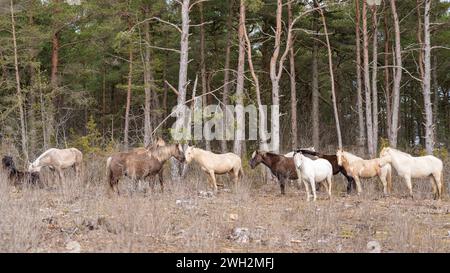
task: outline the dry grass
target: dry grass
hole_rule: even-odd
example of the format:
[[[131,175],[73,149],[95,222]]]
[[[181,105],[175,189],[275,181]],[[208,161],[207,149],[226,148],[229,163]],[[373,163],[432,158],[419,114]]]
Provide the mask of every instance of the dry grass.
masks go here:
[[[7,185],[5,176],[0,176],[0,252],[65,252],[67,243],[74,240],[80,244],[82,252],[366,252],[367,241],[376,240],[381,244],[383,252],[450,252],[450,206],[448,199],[441,201],[431,200],[431,189],[428,180],[414,182],[414,200],[404,198],[405,186],[398,178],[393,179],[394,195],[384,199],[381,194],[381,183],[376,180],[368,180],[363,183],[364,193],[360,196],[343,196],[345,185],[341,177],[336,176],[332,201],[326,200],[325,192],[321,192],[316,203],[306,203],[303,188],[299,190],[292,185],[288,187],[286,196],[280,196],[278,184],[264,184],[256,171],[247,171],[238,193],[222,191],[215,197],[200,196],[199,191],[207,189],[206,177],[193,165],[188,172],[187,179],[179,182],[171,182],[166,169],[166,192],[161,193],[158,183],[153,193],[143,182],[136,192],[130,180],[121,181],[122,196],[108,198],[104,176],[104,159],[95,159],[85,169],[83,181],[74,181],[70,173],[62,186],[52,183],[53,177],[47,173],[43,174],[49,185],[47,189],[25,189],[18,191]],[[251,236],[248,243],[239,243],[229,238],[234,227],[247,227]],[[223,181],[227,189],[231,184],[228,178],[221,177],[218,181]]]

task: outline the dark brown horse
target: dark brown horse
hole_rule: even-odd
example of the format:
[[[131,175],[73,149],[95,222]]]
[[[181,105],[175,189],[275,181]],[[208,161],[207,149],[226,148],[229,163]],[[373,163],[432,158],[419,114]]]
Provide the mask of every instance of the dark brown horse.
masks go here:
[[[356,186],[354,179],[349,175],[347,173],[344,167],[343,167],[338,164],[338,160],[336,155],[332,154],[333,155],[328,155],[322,154],[318,152],[302,149],[301,149],[296,152],[300,152],[303,154],[307,154],[319,157],[327,160],[331,163],[333,170],[333,175],[335,175],[339,173],[343,174],[346,178],[348,182],[347,185],[347,193],[349,194]]]
[[[110,189],[117,192],[119,194],[118,184],[121,177],[125,175],[136,181],[139,179],[145,180],[150,177],[158,174],[162,192],[164,190],[163,185],[163,165],[169,158],[173,157],[182,162],[184,161],[184,153],[181,144],[171,144],[173,145],[151,147],[146,153],[118,153],[108,158],[107,163],[107,178],[109,181]]]
[[[3,169],[7,172],[9,181],[17,188],[21,188],[23,185],[38,186],[41,188],[44,186],[40,178],[39,172],[35,172],[21,171],[16,168],[14,160],[11,156],[4,156],[2,159],[2,163]]]
[[[271,171],[273,175],[277,178],[280,184],[281,194],[284,195],[285,193],[285,184],[287,179],[292,180],[297,180],[298,178],[296,169],[293,158],[282,155],[269,152],[259,151],[258,150],[253,153],[250,161],[250,165],[253,170],[258,164],[262,163],[268,167]]]

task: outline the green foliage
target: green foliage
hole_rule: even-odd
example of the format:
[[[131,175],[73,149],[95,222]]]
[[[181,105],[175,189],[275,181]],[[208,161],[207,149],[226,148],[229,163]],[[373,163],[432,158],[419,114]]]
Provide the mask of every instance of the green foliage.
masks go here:
[[[91,115],[86,125],[87,134],[84,136],[75,137],[71,145],[81,150],[82,152],[87,154],[96,153],[100,152],[102,147],[101,146],[102,138],[100,133],[98,129],[97,130],[97,125],[92,115]],[[73,129],[71,133],[75,133],[73,131]]]

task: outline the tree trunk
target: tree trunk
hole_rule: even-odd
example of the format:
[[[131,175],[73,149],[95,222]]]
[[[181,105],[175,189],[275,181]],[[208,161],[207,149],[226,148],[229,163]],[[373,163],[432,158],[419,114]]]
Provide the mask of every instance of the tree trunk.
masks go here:
[[[319,9],[322,19],[325,34],[327,47],[328,51],[328,57],[330,74],[331,86],[331,90],[333,105],[335,120],[338,142],[338,146],[341,150],[342,148],[342,139],[340,127],[339,116],[337,107],[336,96],[334,79],[333,66],[332,57],[332,53],[327,30],[326,20],[322,9]]]
[[[126,110],[125,115],[124,136],[124,148],[127,152],[129,145],[129,117],[131,102],[131,97],[132,77],[132,73],[133,53],[132,46],[130,43],[129,48],[129,63],[128,80],[127,89]]]
[[[277,0],[276,19],[275,39],[274,50],[270,60],[270,77],[272,85],[272,94],[271,129],[271,143],[272,145],[271,150],[276,153],[278,153],[280,148],[280,135],[279,112],[279,81],[280,81],[283,63],[281,61],[277,70],[277,64],[280,52],[281,45],[282,23],[282,9],[283,5],[282,0]]]
[[[358,145],[363,148],[365,144],[365,136],[364,113],[363,108],[362,91],[361,72],[360,39],[360,11],[359,0],[355,0],[355,7],[356,25],[355,29],[356,41],[356,67],[357,99],[358,121],[359,134],[358,135]]]
[[[373,133],[372,138],[373,144],[373,148],[374,156],[376,155],[378,148],[378,99],[377,82],[378,48],[378,39],[377,41],[378,33],[377,8],[377,5],[373,5],[372,8],[373,30],[373,44],[372,49],[373,55],[372,60],[373,58],[372,69],[372,103]]]
[[[438,129],[437,131],[439,118],[438,116],[439,104],[439,89],[437,78],[437,58],[436,53],[433,57],[432,82],[433,81],[434,102],[434,107],[433,111],[434,111],[433,115],[435,127],[434,130],[435,144],[438,143]]]
[[[28,152],[27,137],[25,121],[24,106],[20,82],[20,77],[19,73],[18,60],[17,46],[15,29],[14,8],[13,0],[11,0],[10,3],[11,20],[12,34],[13,41],[14,57],[14,65],[15,71],[16,87],[20,119],[21,134],[22,144],[21,142],[22,153],[24,157],[24,162],[28,163]]]
[[[293,42],[294,38],[292,36],[290,42],[291,46],[289,50],[290,71],[290,75],[291,111],[291,141],[292,149],[296,149],[298,146],[298,141],[297,118],[297,109],[296,86],[296,80],[295,63],[295,59]],[[288,12],[288,24],[291,25],[293,20],[292,15],[292,6],[289,0],[287,4]]]
[[[245,135],[243,103],[244,76],[245,62],[245,39],[244,35],[245,21],[245,1],[241,0],[240,5],[239,27],[238,30],[239,45],[238,66],[237,74],[236,97],[236,128],[234,144],[234,153],[242,157],[242,141]]]
[[[391,101],[390,80],[389,57],[390,53],[389,34],[387,18],[387,12],[385,8],[384,13],[384,78],[386,109],[386,124],[387,136],[389,140],[391,129],[391,120],[392,116],[391,105]]]
[[[153,132],[150,114],[151,110],[152,94],[153,76],[151,68],[151,60],[150,37],[150,33],[149,22],[147,19],[144,23],[145,44],[144,61],[143,67],[144,73],[144,88],[145,92],[144,117],[144,146],[147,147],[152,141],[152,130]],[[144,10],[144,18],[148,18],[149,14],[149,7],[145,5]]]
[[[231,48],[232,44],[231,43],[231,39],[233,11],[233,4],[234,0],[228,0],[228,14],[226,26],[227,30],[226,39],[226,46],[224,72],[224,87],[222,99],[223,105],[223,118],[226,122],[228,113],[226,111],[226,107],[229,103],[229,98],[230,82],[229,84],[230,78],[230,62]],[[228,151],[227,145],[226,134],[227,129],[224,125],[223,132],[223,139],[221,142],[221,148],[223,154]]]
[[[202,95],[203,93],[202,102],[204,108],[208,105],[208,96],[205,94],[208,92],[207,83],[206,67],[205,58],[205,37],[204,22],[203,7],[203,3],[201,2],[197,5],[199,5],[200,21],[200,59],[201,75]],[[209,151],[211,150],[211,148],[210,141],[204,136],[205,140],[205,149]]]
[[[424,61],[424,66],[423,89],[424,102],[425,116],[425,145],[427,154],[433,155],[434,145],[433,116],[433,111],[431,101],[431,58],[430,35],[430,10],[431,0],[425,0],[424,19],[424,27],[423,25],[424,33],[423,55]]]
[[[180,49],[179,74],[178,89],[177,106],[179,111],[177,113],[177,119],[185,120],[185,111],[180,111],[185,104],[186,100],[187,80],[188,65],[189,43],[189,31],[190,21],[189,14],[190,0],[183,0],[181,4],[181,14],[182,24],[181,28]],[[180,167],[178,161],[172,157],[172,168],[171,170],[172,178],[179,180],[180,176]],[[184,122],[178,122],[174,130],[178,133],[181,132],[183,128],[182,126]]]
[[[394,24],[395,42],[395,63],[396,69],[395,69],[393,86],[392,95],[392,104],[391,111],[392,109],[391,132],[389,142],[391,147],[396,148],[398,135],[399,125],[398,118],[399,120],[400,95],[400,88],[402,73],[402,66],[401,47],[400,30],[398,14],[397,13],[395,0],[390,0]]]
[[[312,136],[313,146],[317,149],[320,145],[320,136],[319,132],[320,124],[319,99],[318,75],[318,48],[317,41],[315,40],[313,41],[312,64]]]
[[[367,133],[366,132],[367,140],[367,144],[369,156],[372,158],[374,156],[373,143],[373,136],[372,113],[371,93],[370,82],[369,57],[369,43],[367,27],[367,1],[363,0],[362,14],[363,26],[363,54],[364,76],[365,98],[366,121],[366,125]]]
[[[259,79],[255,71],[252,58],[252,46],[249,38],[244,24],[244,33],[246,42],[247,56],[249,67],[255,86],[255,90],[258,107],[259,116],[258,123],[259,147],[260,150],[267,151],[267,140],[268,136],[265,135],[266,123],[266,118],[262,103],[261,96]]]

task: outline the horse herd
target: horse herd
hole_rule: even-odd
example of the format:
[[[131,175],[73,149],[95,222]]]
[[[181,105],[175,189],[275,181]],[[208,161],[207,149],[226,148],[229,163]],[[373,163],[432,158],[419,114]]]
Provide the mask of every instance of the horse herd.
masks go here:
[[[408,190],[409,197],[413,196],[411,179],[429,177],[435,199],[441,199],[444,184],[443,175],[443,164],[441,160],[431,155],[416,157],[393,148],[387,147],[382,149],[378,158],[367,160],[340,149],[334,154],[323,154],[316,151],[312,148],[297,150],[283,155],[270,152],[257,150],[253,152],[249,164],[252,169],[261,163],[267,166],[280,183],[281,195],[285,194],[285,185],[288,180],[295,180],[298,187],[302,181],[306,191],[306,200],[310,201],[312,195],[313,200],[317,200],[316,189],[317,182],[323,184],[330,199],[334,174],[342,173],[348,181],[347,190],[349,194],[355,187],[358,194],[362,193],[361,179],[379,177],[382,183],[384,195],[389,195],[392,189],[392,167],[403,178]],[[125,175],[135,181],[141,180],[148,181],[152,188],[149,178],[158,175],[162,191],[164,191],[163,178],[163,166],[168,159],[174,158],[180,162],[190,163],[194,161],[198,163],[207,176],[207,179],[215,194],[218,189],[215,175],[229,174],[233,180],[235,189],[243,175],[242,161],[240,157],[233,153],[218,154],[192,146],[184,146],[180,144],[168,144],[159,137],[154,143],[146,147],[136,148],[130,151],[116,153],[107,158],[106,169],[106,178],[111,192],[120,194],[118,185],[121,178]],[[83,156],[81,152],[75,148],[63,149],[52,148],[43,153],[34,162],[29,163],[28,171],[18,171],[11,156],[5,156],[2,160],[3,168],[7,171],[8,177],[16,187],[25,183],[42,186],[39,174],[42,167],[48,167],[57,173],[61,184],[64,179],[63,170],[71,167],[75,169],[77,178],[81,178]]]

